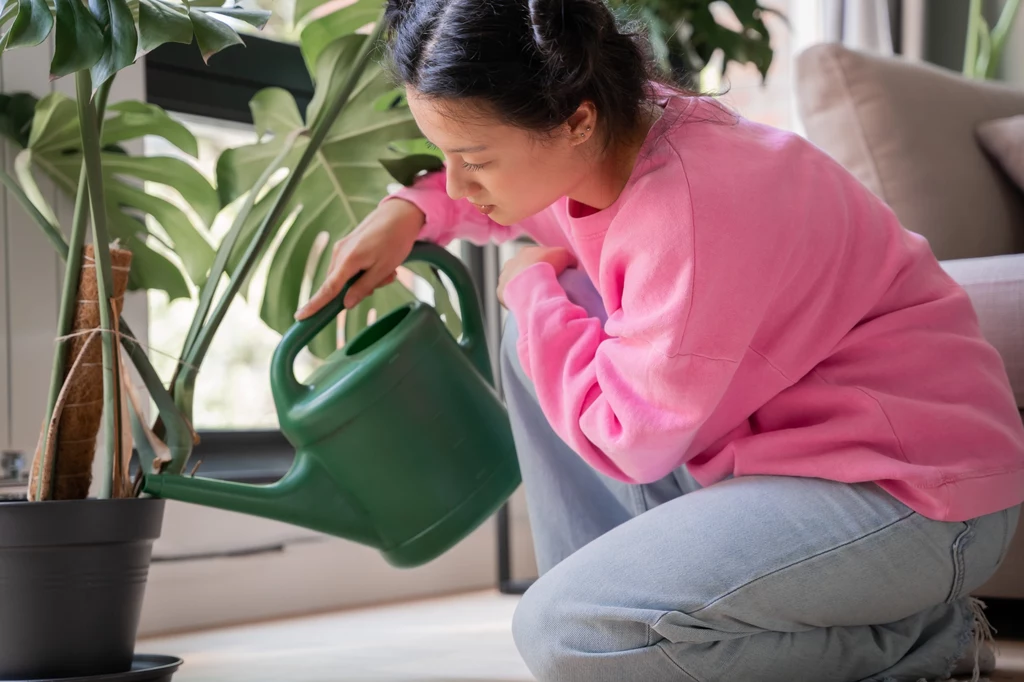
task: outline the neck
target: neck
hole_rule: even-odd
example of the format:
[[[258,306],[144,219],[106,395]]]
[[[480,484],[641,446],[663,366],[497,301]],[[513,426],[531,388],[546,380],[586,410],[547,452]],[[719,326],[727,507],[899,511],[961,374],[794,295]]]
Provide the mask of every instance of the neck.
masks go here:
[[[618,145],[613,144],[589,164],[586,173],[579,183],[568,195],[571,200],[597,210],[603,210],[615,203],[631,177],[640,151],[651,128],[661,115],[661,109],[655,105],[645,107],[642,122],[635,134],[627,141]]]

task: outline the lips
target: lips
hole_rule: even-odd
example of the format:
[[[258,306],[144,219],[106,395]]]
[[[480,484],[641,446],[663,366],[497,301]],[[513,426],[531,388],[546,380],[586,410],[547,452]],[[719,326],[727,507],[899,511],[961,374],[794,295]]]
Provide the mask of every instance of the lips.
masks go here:
[[[488,215],[494,211],[496,207],[495,205],[484,205],[478,204],[471,202],[478,211],[484,215]]]

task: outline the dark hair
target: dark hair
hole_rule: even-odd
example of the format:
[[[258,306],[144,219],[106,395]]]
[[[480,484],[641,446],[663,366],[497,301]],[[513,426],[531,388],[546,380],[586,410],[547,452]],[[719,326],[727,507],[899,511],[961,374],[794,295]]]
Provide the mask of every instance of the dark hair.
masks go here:
[[[609,140],[635,133],[641,119],[643,103],[651,97],[650,83],[657,77],[642,36],[621,31],[609,7],[601,0],[388,0],[386,15],[389,63],[396,80],[433,99],[474,99],[486,105],[506,123],[532,131],[551,131],[564,123],[585,99],[594,102]]]

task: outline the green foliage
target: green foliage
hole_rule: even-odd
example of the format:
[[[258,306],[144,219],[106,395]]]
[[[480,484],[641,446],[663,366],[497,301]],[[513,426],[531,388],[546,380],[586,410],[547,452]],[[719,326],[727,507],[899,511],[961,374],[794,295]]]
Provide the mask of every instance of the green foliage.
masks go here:
[[[441,159],[425,146],[405,102],[377,65],[370,65],[359,75],[353,74],[354,59],[366,37],[352,34],[306,52],[318,54],[314,78],[316,93],[304,118],[290,94],[275,87],[258,92],[250,104],[256,128],[263,138],[257,144],[225,151],[218,162],[218,190],[225,205],[251,189],[291,134],[317,124],[333,94],[354,76],[359,82],[313,158],[285,211],[292,219],[277,247],[265,255],[270,261],[260,315],[271,328],[282,332],[292,324],[304,288],[315,289],[324,281],[330,262],[330,249],[313,250],[319,236],[326,233],[331,243],[351,232],[380,202],[392,182],[410,183],[420,171],[440,168]],[[411,299],[411,294],[397,283],[378,292],[360,310],[347,317],[346,336],[366,325],[366,313],[373,307],[381,315]],[[233,274],[244,250],[277,194],[272,190],[257,202],[245,222],[239,244],[229,257],[228,272]],[[316,355],[324,358],[337,348],[337,330],[332,324],[310,347]],[[422,270],[442,307],[451,305],[437,276],[429,270]],[[281,166],[292,170],[309,142],[301,136]],[[446,316],[453,329],[458,329],[458,318],[453,313]]]
[[[89,0],[88,5],[79,0],[54,0],[52,5],[46,0],[1,0],[0,5],[0,27],[6,27],[0,38],[0,47],[8,49],[39,44],[53,32],[55,36],[50,72],[53,79],[89,69],[93,87],[98,89],[119,71],[134,63],[138,57],[167,42],[191,43],[194,36],[205,60],[225,48],[242,42],[237,33],[223,18],[228,16],[261,28],[270,16],[267,12],[246,10],[235,7],[211,7],[176,0]]]
[[[766,78],[773,56],[769,32],[764,22],[764,16],[769,13],[779,13],[754,0],[725,0],[717,2],[710,0],[609,0],[610,5],[622,19],[638,21],[646,28],[655,56],[663,70],[681,76],[690,76],[699,72],[709,63],[715,52],[720,50],[723,55],[722,71],[732,62],[743,64],[753,63],[762,75],[762,79]],[[718,22],[711,10],[713,4],[728,5],[740,26],[735,30]]]
[[[175,188],[205,224],[213,220],[220,207],[214,187],[190,165],[174,158],[128,156],[118,144],[145,135],[159,135],[193,156],[197,151],[195,138],[160,109],[133,101],[106,109],[112,79],[145,52],[167,42],[197,43],[205,58],[241,40],[225,16],[262,26],[268,14],[231,8],[196,6],[170,0],[70,0],[0,0],[0,50],[37,45],[53,35],[50,78],[75,74],[76,100],[55,93],[35,103],[25,94],[9,95],[0,102],[0,133],[22,148],[14,162],[18,182],[0,168],[0,179],[62,256],[67,258],[45,423],[50,424],[64,380],[66,343],[76,309],[78,274],[82,268],[84,232],[89,221],[95,250],[103,362],[104,430],[104,474],[100,478],[100,497],[132,495],[118,459],[131,449],[122,440],[120,397],[124,389],[115,329],[129,330],[109,305],[113,279],[108,244],[115,240],[133,253],[130,287],[163,289],[173,298],[191,294],[179,267],[150,247],[149,240],[159,240],[179,258],[193,283],[202,284],[213,260],[213,249],[181,209],[142,190],[141,182],[156,182]],[[179,474],[191,450],[191,414],[181,410],[137,345],[128,339],[124,344],[157,404],[166,447]],[[70,245],[35,180],[39,170],[76,198]],[[143,462],[165,462],[133,411],[132,433]],[[56,458],[43,435],[38,470],[50,473],[38,478],[34,499],[48,499],[52,491],[43,490],[42,480],[53,480]],[[161,231],[148,231],[144,217],[150,216]]]
[[[154,156],[128,156],[118,145],[148,135],[162,137],[193,157],[199,151],[193,134],[158,107],[130,100],[111,106],[103,128],[101,157],[107,202],[107,218],[110,235],[134,253],[129,288],[165,290],[172,299],[191,295],[180,267],[146,243],[152,238],[179,258],[189,279],[197,285],[204,281],[215,252],[204,235],[220,208],[216,191],[209,181],[189,164],[177,158]],[[59,93],[53,93],[36,102],[30,95],[18,94],[7,97],[7,119],[0,114],[0,129],[12,141],[24,147],[16,156],[15,167],[19,182],[38,210],[56,225],[56,219],[36,183],[34,171],[43,172],[71,197],[75,196],[82,166],[81,135],[75,101]],[[198,228],[179,207],[142,189],[141,182],[159,183],[175,189],[203,223]],[[34,113],[28,133],[24,130],[26,113],[34,103]],[[156,231],[146,226],[145,215],[153,218]]]
[[[1020,0],[1006,0],[994,29],[990,27],[983,14],[983,3],[979,0],[971,0],[969,12],[967,35],[965,50],[963,72],[968,77],[979,79],[992,79],[996,77],[1003,57],[1010,30],[1020,9]]]

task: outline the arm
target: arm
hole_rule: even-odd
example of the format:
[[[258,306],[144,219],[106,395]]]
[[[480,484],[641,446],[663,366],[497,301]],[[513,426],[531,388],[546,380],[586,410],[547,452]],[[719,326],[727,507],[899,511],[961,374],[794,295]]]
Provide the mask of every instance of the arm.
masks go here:
[[[691,229],[668,211],[660,221],[662,229],[633,224],[630,235],[607,235],[601,256],[606,300],[611,314],[605,325],[569,300],[556,277],[554,268],[545,262],[530,266],[507,284],[504,300],[520,326],[518,352],[525,372],[534,383],[540,405],[556,433],[599,472],[632,484],[656,481],[697,453],[693,445],[708,443],[701,433],[733,384],[739,366],[756,331],[772,288],[756,277],[736,278],[720,274],[733,271],[709,250],[694,260]],[[696,281],[699,295],[694,296],[694,262],[719,276]],[[619,284],[607,282],[612,270],[618,271]]]
[[[417,179],[413,186],[404,188],[387,197],[383,201],[402,199],[415,205],[427,217],[419,238],[445,246],[455,239],[463,239],[481,246],[491,241],[504,242],[523,234],[525,225],[502,226],[480,213],[466,200],[451,200],[446,191],[446,176],[443,170],[427,174]]]

